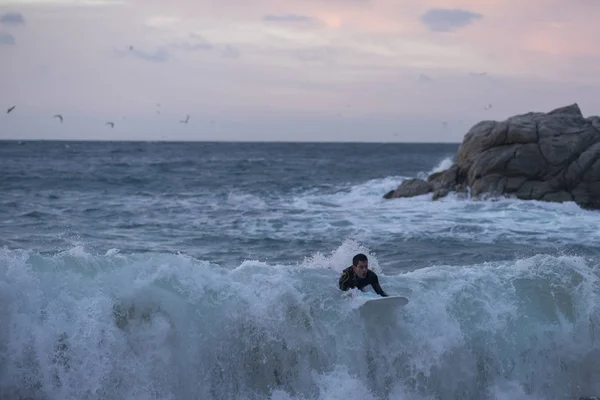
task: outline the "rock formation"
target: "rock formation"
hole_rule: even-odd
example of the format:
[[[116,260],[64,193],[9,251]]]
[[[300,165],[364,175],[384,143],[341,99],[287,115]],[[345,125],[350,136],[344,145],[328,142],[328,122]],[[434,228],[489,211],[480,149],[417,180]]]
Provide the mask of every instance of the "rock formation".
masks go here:
[[[447,170],[430,175],[427,180],[415,179],[406,180],[396,189],[386,194],[384,198],[410,197],[433,192],[434,199],[445,196],[450,192],[465,193],[469,190],[473,198],[504,195],[513,196],[525,200],[537,200],[558,202],[573,201],[585,208],[600,209],[600,116],[584,118],[578,105],[573,104],[546,113],[532,112],[511,117],[504,121],[483,121],[473,126],[465,136],[455,158],[454,164]]]

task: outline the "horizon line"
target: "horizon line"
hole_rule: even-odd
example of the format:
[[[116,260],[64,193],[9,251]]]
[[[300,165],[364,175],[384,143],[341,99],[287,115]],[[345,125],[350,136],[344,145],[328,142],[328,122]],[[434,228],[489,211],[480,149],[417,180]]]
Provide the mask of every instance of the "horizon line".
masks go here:
[[[125,140],[119,139],[115,140],[111,139],[0,139],[0,142],[63,142],[86,143],[171,143],[234,143],[255,144],[259,143],[268,144],[280,143],[295,144],[430,144],[459,145],[463,142],[422,142],[378,141],[295,141],[273,140],[245,140],[241,141],[235,140],[149,140],[135,139]]]

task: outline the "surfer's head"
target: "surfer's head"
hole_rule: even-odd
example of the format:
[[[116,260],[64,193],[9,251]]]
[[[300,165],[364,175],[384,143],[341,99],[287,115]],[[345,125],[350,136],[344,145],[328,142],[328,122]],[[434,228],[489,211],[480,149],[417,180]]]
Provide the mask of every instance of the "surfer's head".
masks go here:
[[[353,265],[352,267],[355,274],[361,279],[366,277],[368,270],[368,259],[366,255],[359,253],[360,254],[356,254],[353,258]]]

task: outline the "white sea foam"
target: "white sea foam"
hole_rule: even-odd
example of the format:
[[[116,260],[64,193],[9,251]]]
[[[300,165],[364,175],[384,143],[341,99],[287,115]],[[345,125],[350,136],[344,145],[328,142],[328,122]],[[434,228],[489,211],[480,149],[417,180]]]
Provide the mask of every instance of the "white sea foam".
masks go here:
[[[363,315],[337,288],[339,270],[358,249],[370,255],[375,267],[378,257],[356,243],[348,242],[329,255],[315,255],[299,267],[248,260],[232,270],[182,255],[156,254],[127,255],[116,252],[99,256],[79,247],[50,257],[26,251],[0,250],[0,398],[89,399],[205,398],[256,399],[456,399],[565,399],[600,392],[598,337],[600,307],[596,300],[600,292],[600,268],[581,257],[539,255],[523,259],[474,265],[438,265],[398,275],[382,275],[381,284],[389,293],[404,295],[411,301],[405,307],[379,315]]]
[[[593,245],[600,240],[600,213],[582,209],[574,203],[552,203],[504,198],[486,201],[467,201],[464,197],[452,194],[440,200],[432,201],[430,194],[412,198],[384,200],[382,194],[392,189],[405,178],[392,176],[340,189],[339,191],[328,195],[313,193],[299,194],[292,198],[269,199],[262,202],[248,201],[237,206],[241,209],[261,211],[261,219],[247,218],[238,219],[235,227],[250,237],[263,237],[286,238],[304,236],[315,238],[340,236],[340,231],[355,239],[366,242],[376,242],[382,238],[394,235],[403,240],[412,238],[451,239],[485,243],[493,243],[500,240],[509,243],[540,245],[556,244]]]
[[[433,169],[427,172],[421,172],[417,174],[417,178],[424,179],[426,179],[428,176],[438,172],[441,172],[450,168],[454,163],[454,157],[447,157],[443,159],[433,168]]]

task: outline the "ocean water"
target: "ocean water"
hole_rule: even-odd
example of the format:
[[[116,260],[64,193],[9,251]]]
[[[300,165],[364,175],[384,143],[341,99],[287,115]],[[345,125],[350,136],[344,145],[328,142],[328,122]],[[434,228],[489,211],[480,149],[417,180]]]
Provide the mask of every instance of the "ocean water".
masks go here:
[[[415,399],[571,399],[600,394],[600,212],[583,210],[573,203],[558,204],[508,199],[478,201],[453,195],[435,202],[429,195],[408,199],[383,200],[382,196],[406,178],[420,177],[451,166],[458,144],[364,144],[0,142],[0,399]],[[343,297],[336,284],[340,273],[358,251],[366,254],[385,291],[409,298],[407,306],[369,315],[358,308],[364,299]]]

